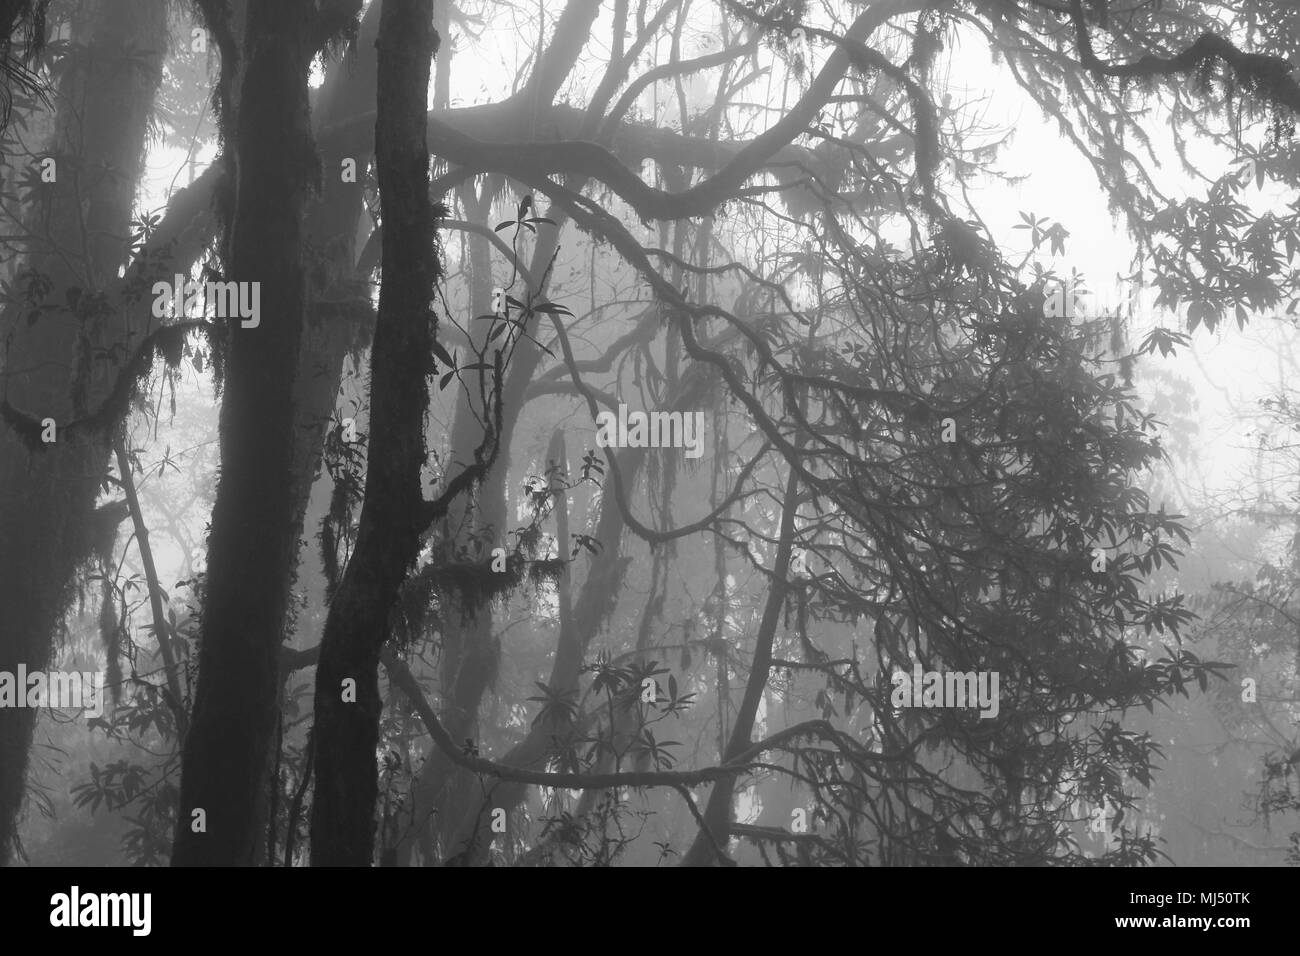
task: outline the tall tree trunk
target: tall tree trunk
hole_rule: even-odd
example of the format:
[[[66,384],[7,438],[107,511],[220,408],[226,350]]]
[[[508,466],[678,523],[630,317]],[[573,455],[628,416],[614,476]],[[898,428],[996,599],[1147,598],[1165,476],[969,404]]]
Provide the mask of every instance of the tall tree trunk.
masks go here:
[[[238,80],[230,85],[237,103],[230,167],[234,190],[227,259],[229,280],[261,283],[261,321],[255,328],[231,323],[229,356],[219,425],[222,463],[211,527],[198,682],[190,734],[186,741],[174,865],[249,865],[260,857],[268,755],[275,738],[280,649],[298,537],[293,516],[294,387],[306,304],[303,222],[315,160],[309,120],[308,77],[316,46],[312,4],[251,3],[248,8]],[[223,84],[236,65],[226,61],[223,50]]]
[[[295,408],[298,418],[294,457],[295,495],[295,524],[301,536],[313,482],[320,465],[325,432],[336,406],[346,355],[360,350],[369,339],[373,318],[367,277],[356,273],[358,226],[364,207],[365,172],[374,144],[368,135],[363,138],[338,137],[333,149],[321,155],[323,178],[320,196],[312,203],[307,218],[306,243],[312,293],[297,374]],[[328,73],[313,111],[318,132],[372,107],[376,97],[374,45],[382,0],[371,7],[361,24],[355,50],[351,50]],[[341,173],[344,158],[355,161],[355,181],[345,181]]]
[[[55,162],[55,181],[41,185],[35,196],[31,230],[42,238],[30,251],[28,267],[51,278],[51,290],[44,302],[63,305],[71,288],[80,289],[83,302],[110,284],[129,254],[129,226],[136,184],[141,174],[149,114],[160,83],[167,38],[164,7],[153,0],[101,0],[84,6],[73,27],[73,41],[86,46],[61,79],[55,134],[47,152]],[[91,518],[102,478],[108,467],[111,430],[66,437],[33,452],[9,426],[0,431],[0,671],[46,669],[51,658],[52,638],[66,607],[73,575],[89,554]],[[149,315],[146,307],[119,305],[92,322],[71,308],[51,310],[29,325],[24,310],[8,309],[0,324],[7,346],[0,390],[14,407],[61,425],[98,407],[121,366],[113,358],[91,365],[92,349],[127,344]],[[29,708],[0,708],[0,863],[7,862],[15,846],[28,754],[36,711]]]
[[[332,149],[321,154],[323,177],[320,194],[311,202],[306,221],[305,248],[310,294],[295,381],[294,413],[296,418],[292,471],[293,532],[298,542],[290,588],[323,596],[324,588],[311,589],[324,581],[324,572],[313,533],[303,533],[314,500],[328,500],[328,478],[318,478],[325,436],[335,410],[347,356],[362,349],[370,337],[374,319],[367,281],[356,272],[358,228],[364,205],[365,172],[373,147],[372,136],[337,137]],[[374,45],[382,0],[378,0],[364,16],[355,45],[328,72],[312,110],[316,133],[374,106],[376,93]],[[297,638],[319,639],[319,621],[293,618],[284,639],[301,646]],[[275,767],[284,741],[277,734],[277,746],[268,756],[265,797],[269,810],[275,789],[281,785]],[[355,162],[355,176],[342,176],[344,159]],[[277,707],[283,710],[286,681],[280,681]]]
[[[379,656],[388,633],[389,614],[418,551],[425,524],[420,472],[425,460],[424,421],[428,403],[427,376],[433,372],[432,347],[436,330],[431,303],[440,268],[435,243],[434,209],[429,194],[425,110],[432,58],[437,47],[432,0],[384,4],[378,39],[378,109],[376,125],[376,156],[383,229],[382,279],[371,370],[371,415],[366,487],[356,546],[330,607],[318,662],[313,739],[315,788],[311,817],[312,865],[369,865],[373,852],[377,772],[375,757],[382,708],[378,678]],[[342,691],[349,680],[356,693],[353,701]]]

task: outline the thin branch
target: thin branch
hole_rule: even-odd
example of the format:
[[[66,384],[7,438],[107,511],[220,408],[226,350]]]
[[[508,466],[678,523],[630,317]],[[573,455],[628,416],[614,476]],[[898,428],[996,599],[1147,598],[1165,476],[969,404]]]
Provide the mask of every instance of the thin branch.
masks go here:
[[[166,691],[164,696],[176,719],[179,735],[179,744],[183,746],[188,730],[188,716],[185,710],[180,685],[177,663],[171,644],[172,635],[162,600],[162,592],[149,540],[149,531],[142,512],[134,480],[132,467],[123,434],[120,430],[114,441],[114,450],[120,474],[119,481],[125,495],[134,525],[136,546],[144,569],[150,599],[155,635],[164,664]]]

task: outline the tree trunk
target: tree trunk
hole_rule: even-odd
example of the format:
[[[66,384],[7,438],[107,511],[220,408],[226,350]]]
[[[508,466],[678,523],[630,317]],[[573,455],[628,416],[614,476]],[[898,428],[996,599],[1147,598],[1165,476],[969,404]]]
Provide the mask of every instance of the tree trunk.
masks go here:
[[[311,817],[311,864],[369,866],[373,852],[377,773],[375,754],[382,708],[378,683],[379,656],[388,633],[389,614],[419,549],[425,513],[420,474],[425,458],[424,426],[435,329],[431,301],[440,270],[435,244],[434,209],[429,196],[425,109],[432,57],[436,49],[432,0],[383,5],[378,42],[378,103],[376,153],[383,229],[382,280],[371,368],[371,424],[366,487],[356,546],[329,610],[318,664],[313,735],[315,788]],[[342,691],[349,680],[356,693],[353,701]]]
[[[295,524],[300,537],[313,485],[321,461],[324,436],[337,401],[344,362],[349,352],[358,351],[368,342],[373,320],[367,277],[356,274],[358,224],[364,209],[365,172],[374,146],[369,137],[352,141],[341,137],[332,150],[321,155],[323,178],[321,193],[311,206],[307,219],[306,242],[312,292],[297,375],[295,405],[298,420],[294,457],[295,495]],[[329,71],[313,111],[318,131],[372,107],[376,96],[374,46],[381,3],[372,6],[362,21],[355,48]],[[345,182],[340,174],[343,158],[356,161],[356,182]]]
[[[324,600],[324,573],[314,533],[303,534],[314,501],[328,500],[328,479],[318,480],[325,436],[335,410],[347,355],[361,350],[370,339],[374,318],[365,277],[356,274],[358,227],[364,208],[365,171],[374,145],[371,136],[338,138],[332,149],[321,153],[322,187],[307,213],[305,239],[310,292],[295,382],[294,412],[296,420],[292,469],[293,534],[298,541],[290,588]],[[316,132],[374,106],[376,90],[374,44],[382,1],[371,5],[361,23],[356,43],[329,71],[311,111]],[[317,640],[322,624],[313,614],[306,621],[296,615],[287,625],[285,640],[297,647]],[[281,785],[274,767],[284,742],[277,734],[277,746],[268,755],[264,801],[269,811],[275,788]],[[341,176],[344,158],[355,161],[355,179]],[[285,680],[278,687],[277,708],[284,708]],[[261,806],[258,815],[267,818]]]
[[[69,302],[67,291],[80,288],[83,302],[112,281],[129,254],[129,225],[137,180],[141,173],[149,114],[160,83],[167,38],[164,8],[153,0],[100,0],[83,8],[73,27],[73,39],[87,48],[61,79],[55,134],[47,153],[55,160],[55,182],[41,185],[33,200],[32,231],[42,238],[29,252],[28,266],[52,280],[46,304]],[[90,521],[110,453],[111,430],[61,438],[33,452],[11,427],[1,427],[0,436],[0,671],[45,669],[50,661],[52,637],[66,608],[73,576],[90,551]],[[8,343],[0,390],[14,407],[60,426],[98,407],[121,366],[113,357],[92,366],[90,350],[128,343],[149,309],[118,305],[95,321],[83,322],[73,307],[47,312],[30,325],[23,310],[9,309],[0,322],[0,330]],[[15,846],[27,760],[36,711],[29,708],[0,709],[0,863],[7,862]]]
[[[306,304],[303,221],[315,161],[309,122],[308,77],[316,46],[311,5],[254,3],[248,7],[239,80],[231,160],[234,191],[227,264],[229,280],[261,283],[260,324],[248,329],[232,321],[225,388],[219,423],[222,464],[211,526],[198,681],[190,734],[186,741],[174,865],[249,865],[260,855],[267,760],[275,739],[280,647],[298,538],[293,517],[294,382]],[[233,65],[223,61],[223,82]]]

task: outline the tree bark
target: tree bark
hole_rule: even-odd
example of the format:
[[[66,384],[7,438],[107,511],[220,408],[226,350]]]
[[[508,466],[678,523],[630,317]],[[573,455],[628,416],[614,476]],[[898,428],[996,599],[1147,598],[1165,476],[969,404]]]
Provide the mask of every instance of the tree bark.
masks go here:
[[[255,3],[248,6],[238,80],[226,87],[238,91],[231,159],[233,202],[227,261],[229,280],[261,283],[261,322],[251,329],[232,322],[225,392],[219,421],[222,466],[212,518],[197,692],[182,764],[181,804],[172,865],[250,865],[264,849],[261,829],[269,751],[275,739],[279,657],[298,536],[293,519],[294,382],[306,304],[303,221],[315,160],[309,122],[308,75],[317,46],[315,14],[310,5]],[[206,827],[198,830],[198,810],[204,811]],[[223,84],[232,65],[223,58]]]
[[[314,480],[320,465],[324,435],[337,402],[344,361],[349,352],[359,351],[369,340],[373,315],[369,299],[369,286],[356,270],[359,219],[364,211],[363,190],[373,144],[368,137],[349,142],[342,140],[321,155],[323,178],[321,192],[309,209],[306,231],[307,256],[311,266],[311,296],[296,380],[295,408],[299,419],[294,457],[295,495],[295,523],[300,536]],[[376,97],[374,44],[381,3],[372,6],[362,21],[356,45],[328,74],[314,109],[318,128],[371,107]],[[343,182],[340,163],[345,157],[356,160],[357,182]]]
[[[374,320],[368,284],[356,269],[359,222],[364,209],[365,172],[374,146],[370,136],[340,141],[321,153],[322,187],[307,213],[305,239],[310,294],[295,381],[294,412],[296,421],[293,457],[293,533],[298,542],[290,589],[322,600],[318,606],[324,608],[324,573],[314,533],[303,534],[314,501],[328,500],[328,479],[319,476],[325,437],[336,408],[347,355],[359,352],[369,342]],[[361,23],[356,43],[328,72],[312,110],[316,129],[374,106],[376,91],[374,45],[382,0],[369,8]],[[306,620],[295,614],[286,627],[285,640],[296,647],[319,639],[320,623],[313,614]],[[264,801],[269,809],[276,804],[275,788],[281,785],[274,766],[284,742],[277,734],[277,745],[268,756]],[[356,161],[356,181],[343,181],[341,163],[345,157]],[[277,708],[284,708],[285,680],[280,681]],[[281,672],[286,679],[292,670],[285,667]]]
[[[141,173],[148,119],[159,84],[167,40],[165,10],[153,0],[101,1],[85,6],[73,26],[73,39],[87,46],[76,65],[63,74],[54,136],[47,153],[55,160],[56,182],[44,184],[34,200],[31,231],[43,238],[29,253],[28,266],[53,281],[46,304],[64,303],[67,290],[105,291],[129,255],[129,225],[136,183]],[[110,433],[61,438],[34,452],[10,426],[0,429],[0,671],[45,669],[50,661],[52,636],[66,608],[73,576],[89,554],[91,520],[101,479],[108,469]],[[90,349],[129,342],[148,310],[113,301],[116,306],[98,321],[84,323],[72,307],[48,312],[29,325],[24,310],[9,309],[0,321],[0,330],[8,344],[0,391],[15,407],[62,425],[98,404],[121,365],[112,357],[91,368]],[[28,754],[36,711],[28,708],[0,708],[0,864],[8,862],[16,844]]]
[[[418,554],[425,510],[420,475],[425,458],[424,421],[428,403],[427,376],[434,371],[432,349],[436,328],[430,301],[441,272],[435,242],[434,211],[428,188],[429,159],[424,120],[432,57],[437,49],[432,0],[383,5],[378,42],[378,111],[375,143],[383,229],[382,279],[371,370],[371,425],[366,488],[355,549],[329,610],[318,664],[313,735],[315,788],[311,817],[311,864],[369,866],[373,852],[377,773],[375,754],[382,708],[378,683],[379,656],[388,633],[389,615],[407,573]],[[342,692],[345,681],[354,681],[355,701],[350,703]]]

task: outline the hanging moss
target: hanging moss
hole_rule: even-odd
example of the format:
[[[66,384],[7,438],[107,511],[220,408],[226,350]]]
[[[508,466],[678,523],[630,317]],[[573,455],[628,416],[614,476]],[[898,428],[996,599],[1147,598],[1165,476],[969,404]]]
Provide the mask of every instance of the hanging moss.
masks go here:
[[[506,556],[506,570],[493,570],[493,560],[443,562],[430,565],[412,578],[408,590],[413,592],[412,597],[422,594],[443,602],[454,602],[462,616],[473,619],[481,609],[505,597],[528,581],[535,589],[557,584],[569,564],[565,559],[529,559],[516,551]]]
[[[557,585],[567,567],[568,563],[565,559],[555,558],[557,559],[543,559],[529,562],[528,575],[535,587],[540,587],[545,584]]]
[[[91,530],[91,545],[95,556],[106,565],[110,565],[117,538],[119,525],[129,516],[129,506],[125,500],[117,500],[105,504],[94,512]]]
[[[526,561],[518,554],[507,555],[506,571],[493,571],[491,562],[460,562],[444,564],[436,569],[434,577],[444,600],[454,597],[462,615],[471,619],[481,609],[518,587],[524,577]]]
[[[139,386],[152,370],[155,356],[163,358],[169,368],[175,369],[181,360],[186,337],[193,331],[207,332],[213,327],[205,321],[189,321],[163,327],[146,337],[137,348],[134,355],[121,371],[110,392],[98,409],[84,416],[59,426],[58,434],[61,440],[84,434],[97,436],[120,423],[128,414],[131,402],[138,392]],[[14,406],[6,399],[0,399],[0,416],[22,439],[31,452],[47,452],[51,446],[42,440],[43,424],[38,417]]]

